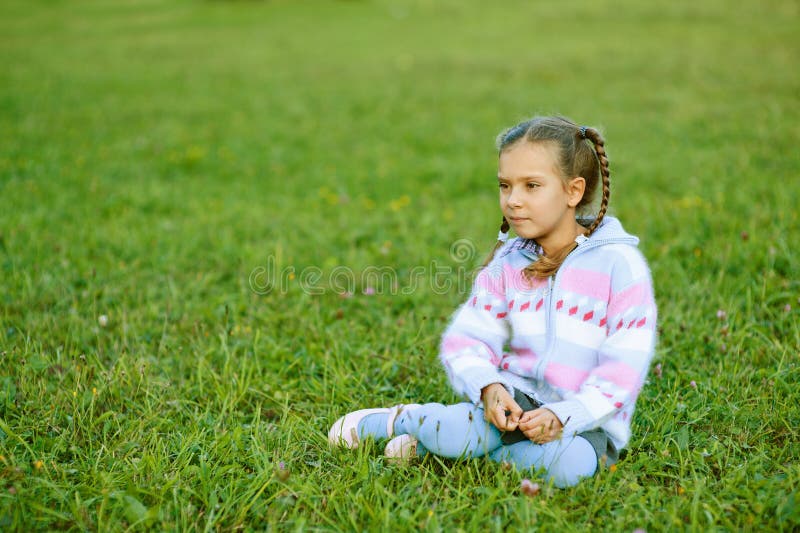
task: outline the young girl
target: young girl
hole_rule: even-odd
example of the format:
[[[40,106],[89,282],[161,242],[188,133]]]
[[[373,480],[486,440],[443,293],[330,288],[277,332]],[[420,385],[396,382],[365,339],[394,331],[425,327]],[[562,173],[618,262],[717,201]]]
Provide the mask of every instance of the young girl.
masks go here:
[[[645,260],[636,247],[639,239],[625,232],[618,220],[606,215],[609,197],[609,169],[602,136],[596,129],[577,125],[563,117],[537,117],[510,128],[498,136],[500,206],[503,216],[499,239],[490,261],[477,276],[468,300],[457,310],[441,341],[440,356],[452,387],[469,401],[449,406],[435,403],[360,410],[338,419],[329,431],[330,443],[355,448],[363,438],[389,439],[385,452],[389,457],[406,459],[428,453],[450,458],[484,456],[516,465],[519,469],[543,469],[556,486],[565,487],[595,473],[599,464],[612,465],[630,438],[630,425],[635,403],[653,355],[656,336],[656,312],[650,274]],[[598,187],[601,192],[598,215],[587,218],[579,216],[589,207]],[[509,227],[518,237],[507,242]]]

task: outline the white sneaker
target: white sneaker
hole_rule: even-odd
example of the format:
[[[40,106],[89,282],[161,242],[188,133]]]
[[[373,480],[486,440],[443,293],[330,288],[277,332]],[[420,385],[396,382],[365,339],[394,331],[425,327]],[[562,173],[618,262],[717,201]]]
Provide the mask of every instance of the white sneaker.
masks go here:
[[[417,448],[418,440],[414,437],[408,434],[404,434],[391,439],[387,444],[384,453],[387,458],[397,462],[409,462],[417,456]]]
[[[387,427],[387,434],[390,439],[394,436],[394,423],[397,417],[402,411],[421,406],[418,404],[411,404],[405,405],[401,404],[390,408],[384,408],[364,409],[352,412],[338,419],[329,430],[328,439],[331,446],[343,446],[352,449],[358,448],[359,438],[357,431],[359,422],[365,417],[372,414],[388,414]]]

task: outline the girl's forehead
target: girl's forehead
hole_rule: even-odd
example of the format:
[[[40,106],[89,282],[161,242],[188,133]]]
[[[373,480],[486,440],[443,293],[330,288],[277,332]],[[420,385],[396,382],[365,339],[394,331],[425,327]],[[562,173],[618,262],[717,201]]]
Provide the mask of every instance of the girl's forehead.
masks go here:
[[[534,174],[560,174],[557,159],[557,148],[550,143],[544,143],[520,142],[500,153],[498,167],[498,178],[509,179]]]

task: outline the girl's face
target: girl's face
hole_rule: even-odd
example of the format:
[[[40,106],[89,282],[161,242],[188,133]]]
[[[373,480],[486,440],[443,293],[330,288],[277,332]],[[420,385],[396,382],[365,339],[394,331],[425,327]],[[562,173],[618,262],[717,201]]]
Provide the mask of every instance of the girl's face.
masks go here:
[[[498,177],[500,190],[500,205],[502,212],[517,235],[527,239],[535,239],[548,255],[567,245],[584,230],[575,220],[575,209],[583,195],[585,181],[581,176],[565,181],[557,167],[556,148],[549,143],[521,141],[500,153]]]

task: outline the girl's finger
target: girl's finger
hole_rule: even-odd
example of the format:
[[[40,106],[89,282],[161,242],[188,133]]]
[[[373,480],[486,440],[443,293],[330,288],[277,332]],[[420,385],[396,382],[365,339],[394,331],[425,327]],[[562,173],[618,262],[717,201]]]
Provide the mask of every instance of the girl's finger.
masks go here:
[[[492,421],[497,428],[501,430],[506,430],[506,418],[504,413],[504,409],[501,405],[492,410],[492,416],[493,420]]]
[[[542,423],[541,417],[537,414],[534,414],[534,415],[528,418],[526,423],[527,427],[532,429],[537,427],[541,425]]]

